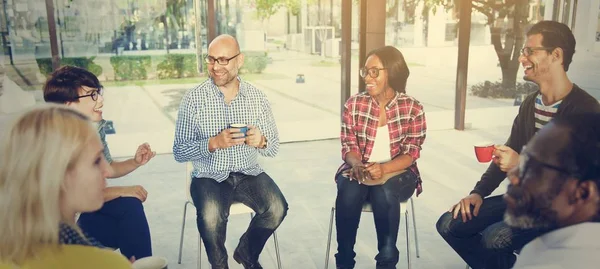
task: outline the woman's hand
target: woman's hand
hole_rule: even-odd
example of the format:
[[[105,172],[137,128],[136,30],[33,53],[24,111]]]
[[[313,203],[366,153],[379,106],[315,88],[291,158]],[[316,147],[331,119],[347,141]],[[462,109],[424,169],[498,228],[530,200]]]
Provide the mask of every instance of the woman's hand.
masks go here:
[[[360,183],[365,180],[365,165],[361,163],[354,165],[351,169],[350,178],[351,180],[354,179],[358,181]]]
[[[368,173],[370,176],[370,178],[375,180],[380,179],[383,175],[384,174],[381,163],[374,162],[372,163],[368,163],[365,168],[365,169]]]

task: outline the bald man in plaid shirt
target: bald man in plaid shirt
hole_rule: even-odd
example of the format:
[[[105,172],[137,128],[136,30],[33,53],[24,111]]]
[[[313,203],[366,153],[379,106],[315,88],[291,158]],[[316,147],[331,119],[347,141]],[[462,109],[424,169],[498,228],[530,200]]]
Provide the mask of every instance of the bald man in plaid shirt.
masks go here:
[[[173,149],[175,159],[179,162],[192,162],[194,167],[190,189],[192,199],[197,210],[197,225],[207,253],[208,259],[214,269],[229,269],[227,252],[225,245],[226,227],[230,206],[234,201],[241,202],[253,209],[256,213],[247,230],[242,236],[233,256],[236,262],[241,263],[245,269],[255,269],[262,268],[258,261],[259,256],[267,240],[279,226],[287,214],[288,205],[282,193],[271,177],[265,173],[258,163],[258,154],[271,158],[277,154],[279,146],[278,132],[270,106],[265,94],[238,76],[238,72],[244,61],[244,57],[236,40],[227,34],[214,39],[209,46],[206,61],[211,79],[190,90],[182,97],[176,127],[175,139]],[[244,124],[249,127],[245,135],[240,128],[231,128],[231,124]]]

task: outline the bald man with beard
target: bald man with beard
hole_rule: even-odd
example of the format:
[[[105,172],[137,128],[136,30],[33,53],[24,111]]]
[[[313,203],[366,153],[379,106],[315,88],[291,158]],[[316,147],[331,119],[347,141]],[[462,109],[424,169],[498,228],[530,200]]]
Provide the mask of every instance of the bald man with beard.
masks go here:
[[[241,78],[238,73],[244,62],[244,55],[240,51],[239,43],[232,36],[220,35],[209,44],[208,53],[205,59],[208,69],[210,78],[201,84],[189,90],[182,98],[176,123],[176,129],[173,150],[175,160],[179,162],[192,162],[194,167],[191,176],[190,193],[197,211],[197,226],[204,244],[209,261],[213,269],[229,269],[227,251],[225,247],[226,227],[230,207],[233,202],[240,202],[253,209],[256,213],[247,230],[242,236],[233,256],[235,261],[243,265],[245,269],[253,269],[264,268],[257,262],[267,240],[279,226],[287,214],[288,205],[284,196],[272,178],[264,172],[258,163],[258,156],[273,157],[278,153],[279,143],[278,132],[269,102],[263,92]],[[247,131],[241,128],[232,128],[233,123],[247,125]]]

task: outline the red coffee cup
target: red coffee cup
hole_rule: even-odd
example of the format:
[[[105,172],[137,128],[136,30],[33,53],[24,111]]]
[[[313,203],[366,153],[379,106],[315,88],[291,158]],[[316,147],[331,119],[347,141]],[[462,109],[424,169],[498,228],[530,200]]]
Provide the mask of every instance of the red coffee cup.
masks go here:
[[[477,160],[481,163],[486,163],[491,161],[493,156],[493,152],[495,149],[494,143],[486,142],[485,143],[481,143],[474,145],[475,154],[477,158]]]

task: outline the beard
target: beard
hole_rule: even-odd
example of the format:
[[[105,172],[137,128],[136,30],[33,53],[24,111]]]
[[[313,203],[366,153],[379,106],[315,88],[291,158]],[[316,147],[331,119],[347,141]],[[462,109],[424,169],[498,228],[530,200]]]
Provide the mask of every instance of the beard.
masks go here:
[[[511,198],[515,200],[514,206],[508,206],[503,217],[506,224],[512,227],[522,229],[553,229],[558,227],[558,212],[552,208],[552,202],[557,195],[553,193],[546,193],[539,196],[533,197],[518,187],[509,186],[507,193]]]
[[[219,87],[224,86],[230,83],[235,79],[237,78],[237,74],[233,74],[229,72],[225,72],[222,76],[216,78],[213,72],[210,72],[210,76],[214,84]]]

